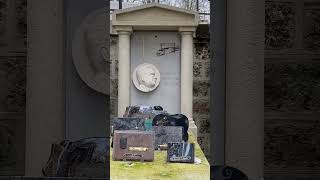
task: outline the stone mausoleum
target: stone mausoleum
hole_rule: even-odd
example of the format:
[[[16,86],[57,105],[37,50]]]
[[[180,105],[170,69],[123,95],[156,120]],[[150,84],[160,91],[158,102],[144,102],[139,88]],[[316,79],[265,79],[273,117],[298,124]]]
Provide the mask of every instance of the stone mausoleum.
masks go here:
[[[229,102],[226,123],[226,137],[225,154],[226,164],[238,167],[254,178],[264,176],[264,179],[319,179],[319,157],[319,137],[319,73],[319,33],[320,3],[312,0],[272,0],[264,1],[228,0],[226,34],[228,42],[226,48],[228,87],[237,89],[228,91]],[[102,75],[83,77],[78,65],[72,55],[72,43],[75,32],[88,15],[99,9],[106,13],[106,1],[70,0],[2,0],[1,5],[1,31],[0,92],[0,106],[1,160],[0,175],[20,175],[37,176],[41,175],[41,169],[48,159],[51,143],[64,138],[73,139],[105,133],[105,117],[111,113],[113,117],[118,115],[118,85],[119,77],[118,34],[111,34],[110,40],[111,87],[104,87],[89,79],[100,79]],[[208,25],[199,24],[193,39],[193,91],[192,116],[198,131],[198,141],[207,156],[209,153],[209,121],[209,83],[209,53],[208,49],[209,37]],[[108,55],[93,57],[102,61],[91,66],[99,71],[103,71],[101,63],[109,60]],[[97,32],[88,34],[106,33],[109,29],[103,24],[96,27]],[[264,80],[264,87],[257,92],[253,89],[247,90]],[[109,35],[97,43],[90,41],[93,46],[105,44],[109,39]],[[112,112],[106,112],[107,100],[109,96]],[[242,110],[246,107],[251,108],[252,114],[247,114]],[[260,99],[257,104],[246,100]],[[110,96],[104,94],[110,88]],[[231,116],[232,112],[240,112],[235,116]],[[265,65],[257,67],[256,62]],[[254,128],[264,126],[264,130]],[[110,17],[102,16],[103,21]],[[241,92],[241,96],[237,96],[236,92]],[[213,157],[206,156],[210,161]],[[264,36],[263,40],[256,38]],[[251,115],[257,111],[257,116]],[[256,146],[246,146],[252,143]]]
[[[196,36],[196,32],[200,19],[197,13],[174,7],[157,4],[150,4],[142,6],[115,11],[112,17],[111,63],[111,78],[111,98],[118,104],[111,107],[116,107],[117,116],[122,116],[127,106],[132,105],[160,105],[167,111],[172,114],[181,113],[187,116],[189,120],[190,131],[197,135],[197,128],[193,119],[193,102],[194,92],[193,69],[195,56],[194,41]],[[150,65],[150,73],[156,71],[154,88],[148,90],[137,87],[137,73],[142,66]],[[144,67],[143,72],[147,73],[148,69]]]
[[[131,57],[138,56],[141,58],[132,59],[131,69],[126,70],[132,72],[127,74],[126,85],[132,85],[131,75],[136,65],[143,62],[150,62],[156,64],[168,60],[162,67],[161,80],[161,85],[166,87],[168,92],[166,96],[159,96],[145,103],[157,105],[164,105],[164,108],[173,113],[180,113],[180,109],[181,105],[186,103],[180,101],[182,96],[180,86],[179,88],[181,74],[179,65],[181,65],[180,54],[181,41],[183,28],[189,25],[180,20],[180,23],[176,23],[178,20],[173,18],[173,14],[179,14],[189,16],[190,12],[178,11],[174,8],[164,8],[159,5],[149,6],[122,12],[132,14],[129,17],[136,21],[131,21],[130,27],[127,31],[131,41],[129,40],[132,52]],[[201,24],[196,27],[198,20],[193,13],[189,20],[193,23],[189,31],[189,43],[193,43],[192,48],[188,50],[189,66],[189,71],[187,79],[190,80],[188,87],[183,87],[188,89],[192,88],[192,94],[185,95],[189,107],[188,112],[191,124],[195,123],[198,141],[204,152],[209,157],[209,111],[209,70],[210,66],[209,57],[209,51],[208,47],[209,43],[208,24]],[[132,104],[139,104],[143,102],[137,102],[138,97],[127,97],[125,105],[119,105],[120,92],[119,81],[119,72],[121,68],[119,62],[119,53],[128,50],[125,46],[119,46],[119,29],[114,26],[110,39],[110,57],[111,63],[110,80],[111,91],[110,98],[112,117],[118,116],[122,116],[124,111],[125,106],[130,104],[129,100]],[[156,11],[155,13],[165,13],[172,11],[169,17],[163,17],[169,19],[165,21],[175,21],[172,25],[164,23],[162,29],[167,31],[159,31],[161,28],[153,29],[149,27],[150,32],[139,31],[139,27],[132,27],[135,23],[144,22],[145,18],[139,18],[134,14],[139,14],[139,11]],[[161,45],[170,47],[163,56],[157,56],[157,52],[162,48]],[[137,96],[146,94],[137,91],[135,87],[131,87],[131,94]],[[143,49],[142,35],[145,36],[144,47],[144,51]],[[152,22],[145,22],[151,24],[158,21],[152,20]],[[143,50],[145,53],[143,60],[142,57]],[[147,28],[146,24],[141,26]],[[116,26],[117,22],[112,22]],[[155,14],[153,18],[158,16]],[[121,109],[120,113],[117,109]],[[181,25],[179,30],[179,24]]]

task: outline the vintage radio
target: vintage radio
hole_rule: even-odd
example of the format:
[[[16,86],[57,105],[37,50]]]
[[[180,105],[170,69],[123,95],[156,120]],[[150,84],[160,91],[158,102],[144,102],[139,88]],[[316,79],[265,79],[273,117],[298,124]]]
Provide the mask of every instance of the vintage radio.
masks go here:
[[[187,143],[183,142],[181,143],[168,143],[167,157],[167,161],[170,162],[190,163],[194,163],[194,143]]]
[[[155,136],[153,131],[146,131],[126,130],[115,130],[114,132],[113,143],[113,152],[112,156],[113,160],[125,160],[123,161],[130,160],[151,161],[155,160],[154,159],[154,144]]]
[[[144,119],[143,118],[125,117],[115,117],[117,118],[112,118],[111,123],[111,133],[112,137],[113,135],[114,130],[137,130],[144,131],[145,129]]]
[[[182,142],[182,129],[184,128],[177,126],[153,126],[153,130],[155,133],[155,149],[158,150],[163,150],[167,149],[167,146],[168,142]]]

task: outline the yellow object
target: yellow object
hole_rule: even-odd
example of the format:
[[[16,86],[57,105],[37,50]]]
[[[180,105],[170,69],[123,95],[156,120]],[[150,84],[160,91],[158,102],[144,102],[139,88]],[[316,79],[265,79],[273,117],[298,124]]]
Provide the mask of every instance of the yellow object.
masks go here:
[[[148,149],[149,148],[143,147],[129,147],[129,151],[147,151]]]

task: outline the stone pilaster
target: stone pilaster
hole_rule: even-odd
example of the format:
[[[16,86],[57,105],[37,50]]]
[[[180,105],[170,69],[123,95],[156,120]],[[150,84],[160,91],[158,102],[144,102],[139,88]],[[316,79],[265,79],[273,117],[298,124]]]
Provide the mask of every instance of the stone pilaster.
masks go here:
[[[193,36],[194,32],[192,31],[181,31],[180,29],[181,39],[181,113],[187,116],[189,120],[189,129],[196,137],[197,135],[197,128],[193,120],[193,56]]]
[[[130,105],[130,53],[130,38],[131,30],[129,29],[123,30],[119,29],[118,32],[119,43],[118,52],[119,69],[118,94],[118,117],[122,117],[125,111],[125,108]]]

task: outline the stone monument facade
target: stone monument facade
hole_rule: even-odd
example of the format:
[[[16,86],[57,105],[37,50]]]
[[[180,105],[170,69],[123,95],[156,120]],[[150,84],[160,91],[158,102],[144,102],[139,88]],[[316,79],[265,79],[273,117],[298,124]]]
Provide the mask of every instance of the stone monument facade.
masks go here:
[[[196,135],[197,133],[197,129],[193,120],[193,40],[196,29],[199,23],[199,17],[198,13],[179,8],[153,3],[144,5],[115,11],[112,16],[112,27],[113,33],[118,35],[118,90],[118,107],[117,111],[119,116],[122,116],[127,106],[137,103],[132,95],[132,91],[127,91],[133,87],[137,89],[131,79],[135,61],[135,56],[136,47],[131,42],[140,33],[146,32],[146,35],[151,32],[158,32],[153,37],[164,36],[161,32],[168,32],[175,33],[179,37],[177,41],[180,45],[178,54],[178,47],[174,45],[163,49],[164,44],[160,44],[160,49],[154,54],[159,57],[171,51],[179,55],[179,61],[178,66],[170,73],[179,71],[178,77],[175,75],[177,88],[172,88],[172,91],[179,89],[178,95],[171,99],[172,103],[178,102],[174,109],[172,106],[172,113],[181,113],[187,116],[189,120],[190,131]],[[149,96],[152,93],[159,93],[159,98],[163,92],[162,98],[168,95],[163,88],[162,80],[159,84],[156,91],[155,88],[157,79],[154,83],[150,83],[152,88],[140,88],[147,93],[148,99],[158,96],[157,95]],[[153,53],[153,50],[145,51],[145,46],[143,45],[142,50],[142,56],[136,58],[145,60],[144,57],[154,57],[154,59],[149,59],[148,64],[156,64],[161,66],[162,62],[157,62],[157,58],[153,56],[148,56],[148,53]],[[148,105],[158,105],[161,101],[154,101],[153,104],[145,104]],[[150,69],[150,74],[155,74],[154,77],[158,75]],[[167,74],[159,72],[164,77]],[[159,87],[162,91],[157,91]]]
[[[158,70],[161,77],[157,88],[153,88],[153,91],[147,92],[141,91],[131,84],[130,93],[130,103],[133,105],[160,105],[167,111],[170,113],[180,113],[180,99],[181,95],[180,86],[180,75],[181,77],[180,68],[180,36],[178,32],[149,31],[149,32],[136,31],[131,34],[131,52],[130,73],[134,75],[136,69],[147,64]],[[144,73],[148,73],[148,69],[143,68]],[[150,68],[149,73],[153,71]]]
[[[210,74],[209,39],[209,29],[208,25],[202,25],[200,24],[197,29],[196,34],[194,38],[194,44],[193,77],[193,119],[198,129],[197,138],[199,144],[207,159],[210,160],[210,142],[210,124],[211,124],[209,116],[210,82]],[[114,34],[111,34],[110,41],[110,62],[111,60],[110,69],[110,103],[111,117],[116,117],[117,115],[118,84],[118,58],[117,54],[118,50],[118,36]],[[170,78],[163,76],[163,72],[161,75],[161,84],[166,83],[165,80]],[[167,84],[173,85],[176,82],[168,82]],[[179,94],[180,89],[176,90]],[[172,74],[167,74],[168,76],[172,76]],[[133,86],[132,89],[137,90]],[[175,72],[179,74],[181,72]]]

